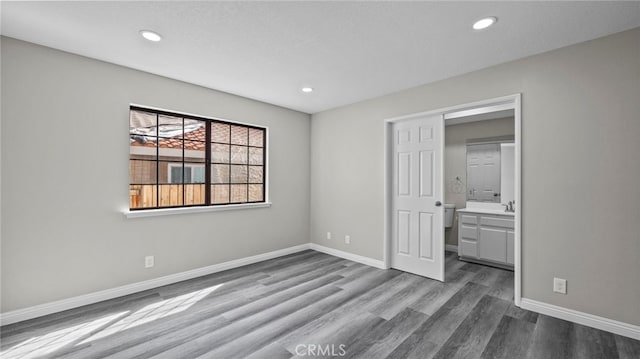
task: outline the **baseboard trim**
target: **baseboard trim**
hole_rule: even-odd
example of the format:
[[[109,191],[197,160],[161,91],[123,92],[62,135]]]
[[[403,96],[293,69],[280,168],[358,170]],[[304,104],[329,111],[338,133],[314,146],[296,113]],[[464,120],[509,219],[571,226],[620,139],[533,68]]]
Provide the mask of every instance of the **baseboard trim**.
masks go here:
[[[165,276],[114,288],[38,305],[22,309],[12,311],[0,314],[0,325],[6,325],[31,319],[111,299],[158,287],[215,273],[263,261],[306,250],[311,249],[310,244],[307,243],[270,252],[221,263]]]
[[[313,243],[310,244],[310,249],[331,255],[349,260],[382,269],[388,269],[382,260],[378,260],[363,256],[358,255],[351,253],[328,247]]]
[[[445,246],[445,250],[457,253],[458,251],[458,247],[459,246],[455,245],[446,244]]]
[[[634,339],[640,340],[640,326],[630,324],[578,311],[541,302],[525,298],[521,298],[521,308],[540,313],[546,315],[565,320],[584,325]]]

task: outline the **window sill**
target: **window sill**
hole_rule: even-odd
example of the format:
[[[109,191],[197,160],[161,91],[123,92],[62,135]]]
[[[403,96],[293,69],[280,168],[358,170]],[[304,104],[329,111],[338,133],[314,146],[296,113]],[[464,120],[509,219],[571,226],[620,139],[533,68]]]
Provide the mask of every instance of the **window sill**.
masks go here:
[[[152,209],[148,210],[135,210],[137,211],[125,210],[123,213],[128,219],[146,217],[152,217],[170,215],[194,213],[212,212],[262,208],[267,208],[271,207],[271,202],[264,202],[262,203],[254,203],[240,204],[216,206],[187,207],[183,208]]]

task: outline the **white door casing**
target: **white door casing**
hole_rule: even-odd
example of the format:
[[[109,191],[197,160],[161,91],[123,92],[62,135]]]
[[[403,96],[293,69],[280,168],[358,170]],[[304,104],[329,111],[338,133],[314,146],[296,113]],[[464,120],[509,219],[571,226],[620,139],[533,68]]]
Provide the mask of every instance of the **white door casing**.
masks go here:
[[[440,204],[443,200],[442,178],[443,152],[443,115],[429,115],[392,123],[393,144],[392,149],[392,165],[391,228],[391,267],[408,272],[442,281],[444,281],[444,225],[443,221],[444,207]]]
[[[514,143],[515,147],[514,164],[515,168],[514,189],[514,199],[516,203],[514,228],[512,236],[513,258],[507,258],[514,262],[514,304],[520,308],[522,296],[521,273],[521,210],[523,202],[521,195],[521,162],[522,158],[521,133],[521,101],[522,95],[518,93],[505,96],[441,108],[424,112],[389,118],[385,119],[385,191],[384,195],[385,221],[385,231],[383,239],[383,261],[386,268],[392,267],[393,259],[392,246],[396,229],[393,224],[395,215],[392,208],[394,202],[395,194],[393,179],[395,175],[394,170],[395,154],[394,150],[395,136],[393,125],[404,120],[434,115],[443,116],[444,121],[450,121],[462,116],[482,115],[488,113],[492,113],[510,109],[514,110],[515,136]]]

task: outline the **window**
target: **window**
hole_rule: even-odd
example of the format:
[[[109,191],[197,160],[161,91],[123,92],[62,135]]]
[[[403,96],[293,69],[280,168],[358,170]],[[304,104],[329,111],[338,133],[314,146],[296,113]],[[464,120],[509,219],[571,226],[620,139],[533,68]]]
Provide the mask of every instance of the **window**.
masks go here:
[[[184,166],[180,163],[169,163],[169,173],[170,183],[205,183],[205,165],[189,164],[185,164]],[[183,179],[183,170],[184,172],[184,182]]]
[[[266,129],[253,126],[131,106],[130,111],[130,158],[129,162],[130,174],[130,210],[144,209],[219,205],[265,202],[265,183]]]

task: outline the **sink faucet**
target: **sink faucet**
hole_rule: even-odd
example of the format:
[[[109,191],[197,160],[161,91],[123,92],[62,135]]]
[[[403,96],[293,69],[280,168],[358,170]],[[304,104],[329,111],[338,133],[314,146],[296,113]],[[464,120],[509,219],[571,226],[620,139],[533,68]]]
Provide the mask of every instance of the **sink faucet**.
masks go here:
[[[503,204],[504,207],[505,205],[505,212],[515,212],[515,206],[514,208],[515,202],[516,201],[509,201],[508,204]]]

